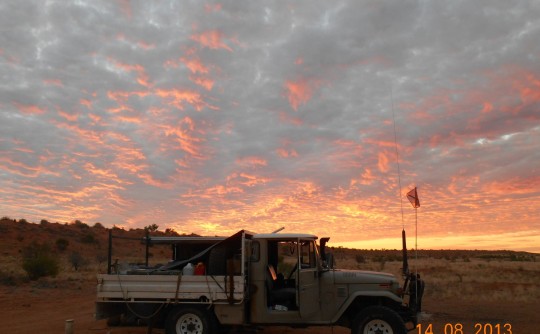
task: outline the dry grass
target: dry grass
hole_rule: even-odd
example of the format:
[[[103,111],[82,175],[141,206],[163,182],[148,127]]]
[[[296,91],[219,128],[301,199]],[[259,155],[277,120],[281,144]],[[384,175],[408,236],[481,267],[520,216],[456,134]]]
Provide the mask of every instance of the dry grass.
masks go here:
[[[464,261],[455,261],[443,259],[426,258],[410,261],[410,267],[412,271],[417,271],[426,282],[425,298],[455,298],[462,300],[505,301],[510,300],[524,302],[532,302],[540,300],[540,288],[537,281],[540,276],[540,262],[521,262],[505,260],[490,261],[482,259],[475,259]],[[345,257],[338,262],[338,267],[348,269],[356,269],[389,272],[400,278],[402,263],[398,261],[385,262],[375,261],[368,261],[364,263],[358,263],[353,257]]]

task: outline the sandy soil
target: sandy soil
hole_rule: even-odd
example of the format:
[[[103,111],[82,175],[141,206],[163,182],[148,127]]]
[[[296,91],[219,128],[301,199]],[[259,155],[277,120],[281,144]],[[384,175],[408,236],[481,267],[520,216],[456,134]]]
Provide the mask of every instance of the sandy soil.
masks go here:
[[[0,332],[13,334],[20,333],[65,333],[65,320],[74,319],[74,333],[79,334],[85,333],[102,334],[112,333],[125,334],[139,334],[146,333],[147,329],[143,327],[107,327],[106,321],[97,321],[93,320],[95,288],[95,282],[90,280],[82,283],[77,281],[30,283],[15,287],[0,286],[0,321],[2,328]],[[540,302],[519,303],[515,302],[498,303],[477,301],[429,300],[425,301],[426,318],[422,323],[422,333],[426,333],[427,326],[433,323],[433,334],[445,334],[444,327],[452,325],[455,329],[458,324],[463,324],[463,334],[504,334],[534,334],[540,326],[540,318],[538,314]],[[324,333],[343,334],[350,332],[344,328],[318,328],[296,329],[278,327],[262,329],[260,333]],[[489,322],[493,327],[493,333],[488,330],[484,333],[484,328]],[[508,331],[504,324],[511,324],[512,332]],[[164,333],[164,330],[154,329],[153,333]],[[500,333],[496,327],[497,323],[501,325]],[[448,327],[446,334],[452,333]],[[417,329],[411,333],[420,333]],[[454,329],[453,333],[460,334]]]

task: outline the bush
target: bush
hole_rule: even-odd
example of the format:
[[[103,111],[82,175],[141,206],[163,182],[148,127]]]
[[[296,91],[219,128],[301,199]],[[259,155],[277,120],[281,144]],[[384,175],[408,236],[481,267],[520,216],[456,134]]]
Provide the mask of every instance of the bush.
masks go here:
[[[143,228],[146,229],[144,230],[151,232],[156,232],[158,230],[159,226],[156,224],[151,224],[153,225],[149,225]]]
[[[79,220],[75,220],[73,223],[73,225],[77,226],[79,228],[84,229],[88,229],[89,227],[88,225]]]
[[[97,222],[93,225],[93,228],[104,229],[104,227],[101,223]]]
[[[81,242],[87,244],[97,243],[97,241],[94,234],[92,233],[87,233],[81,237]]]
[[[16,279],[12,273],[10,274],[6,273],[1,270],[0,271],[0,284],[8,286],[13,286],[17,285],[17,283]]]
[[[69,260],[74,270],[77,271],[87,263],[80,253],[76,252],[72,252],[69,257]]]
[[[357,254],[355,257],[357,263],[361,264],[366,263],[366,260],[364,256],[360,254]]]
[[[23,268],[26,272],[31,280],[36,280],[42,277],[51,276],[55,277],[59,271],[59,263],[52,253],[47,245],[34,242],[23,249]]]
[[[58,240],[57,238],[55,245],[56,243],[56,248],[60,251],[65,251],[67,248],[69,244],[69,241],[63,238],[59,238]]]

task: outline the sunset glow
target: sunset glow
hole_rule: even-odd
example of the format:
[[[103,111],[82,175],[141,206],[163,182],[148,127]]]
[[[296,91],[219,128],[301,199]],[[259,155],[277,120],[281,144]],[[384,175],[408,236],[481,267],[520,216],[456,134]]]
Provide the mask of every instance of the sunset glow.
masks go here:
[[[422,206],[418,210],[418,247],[423,248],[540,250],[540,12],[528,2],[513,4],[514,15],[508,17],[506,6],[493,4],[485,12],[479,3],[399,3],[319,2],[294,6],[222,3],[172,2],[161,5],[144,2],[54,2],[32,3],[11,1],[0,6],[4,38],[0,49],[0,72],[5,80],[0,87],[0,215],[16,219],[83,222],[137,228],[153,224],[187,234],[227,235],[242,229],[267,233],[283,226],[286,232],[302,232],[331,237],[330,246],[400,249],[400,232],[405,227],[412,246],[416,229],[415,212],[404,195],[416,185]],[[462,13],[483,13],[474,20]]]

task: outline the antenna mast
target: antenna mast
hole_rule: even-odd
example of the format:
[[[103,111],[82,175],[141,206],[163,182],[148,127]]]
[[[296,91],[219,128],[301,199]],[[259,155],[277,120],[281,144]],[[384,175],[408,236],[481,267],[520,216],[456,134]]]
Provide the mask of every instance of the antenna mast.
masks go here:
[[[402,228],[404,231],[404,213],[403,208],[402,193],[402,189],[400,175],[400,170],[399,157],[397,140],[396,127],[395,115],[394,111],[393,90],[393,86],[391,83],[391,106],[393,121],[394,140],[395,148],[396,160],[398,172],[399,195],[400,201],[401,218],[402,222]]]

